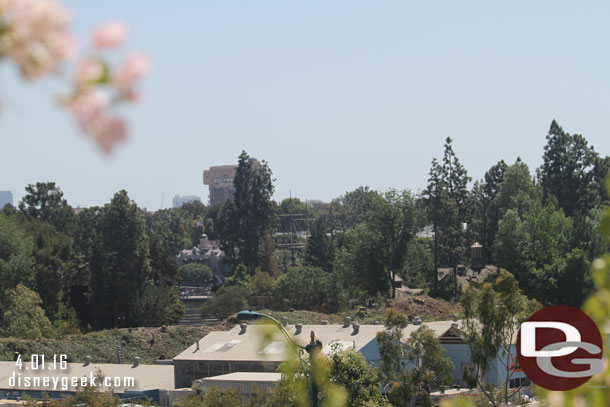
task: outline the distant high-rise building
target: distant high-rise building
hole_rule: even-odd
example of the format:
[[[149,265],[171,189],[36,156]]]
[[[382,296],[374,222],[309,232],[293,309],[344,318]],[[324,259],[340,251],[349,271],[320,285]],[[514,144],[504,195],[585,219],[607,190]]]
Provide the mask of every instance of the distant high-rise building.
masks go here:
[[[0,211],[7,203],[13,205],[13,196],[11,191],[0,191]]]
[[[233,180],[237,170],[237,165],[224,165],[222,166],[213,166],[203,172],[203,184],[209,186],[209,205],[212,206],[225,203],[224,202],[228,199],[232,201],[234,197],[235,191]],[[260,168],[261,164],[255,157],[250,157],[249,160],[255,169]]]
[[[233,200],[235,189],[233,183],[233,179],[237,169],[237,165],[225,165],[221,166],[213,166],[203,172],[203,184],[209,186],[209,205],[212,206],[224,203],[228,199]]]
[[[182,206],[185,203],[195,201],[201,201],[201,197],[197,196],[191,196],[193,195],[187,196],[183,196],[175,195],[173,199],[172,198],[173,208],[177,208]]]

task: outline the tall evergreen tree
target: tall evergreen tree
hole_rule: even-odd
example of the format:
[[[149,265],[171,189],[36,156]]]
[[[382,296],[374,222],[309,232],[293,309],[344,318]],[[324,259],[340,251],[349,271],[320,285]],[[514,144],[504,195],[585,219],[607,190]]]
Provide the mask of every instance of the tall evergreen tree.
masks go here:
[[[39,219],[50,223],[61,232],[65,232],[70,231],[74,223],[74,211],[63,197],[63,191],[53,182],[47,182],[43,183],[39,182],[35,184],[29,184],[25,189],[27,193],[22,199],[19,204],[20,211],[29,218]]]
[[[543,163],[539,171],[540,180],[546,196],[552,195],[556,198],[559,205],[568,217],[580,213],[585,213],[593,207],[598,206],[606,200],[603,179],[608,176],[608,158],[600,158],[593,146],[589,146],[587,141],[581,134],[570,134],[564,131],[554,119],[546,136],[547,142],[544,149]]]
[[[109,204],[105,205],[99,227],[98,240],[95,245],[90,267],[91,273],[92,314],[96,328],[120,327],[137,325],[138,321],[132,321],[128,318],[132,303],[141,293],[148,281],[152,278],[149,257],[149,242],[146,233],[144,217],[137,205],[129,198],[127,192],[123,190],[117,192]]]
[[[311,234],[307,242],[305,257],[304,261],[305,265],[318,267],[328,272],[332,272],[334,257],[334,247],[331,237],[327,234],[328,232],[322,219],[318,219],[312,224]]]
[[[471,216],[470,198],[467,184],[471,179],[457,157],[453,149],[451,137],[447,137],[444,148],[444,155],[441,165],[434,158],[430,172],[428,187],[424,192],[430,220],[432,221],[435,235],[434,249],[435,255],[435,289],[437,285],[437,271],[440,264],[439,259],[442,255],[443,263],[454,269],[454,279],[457,285],[457,264],[465,259],[466,251],[466,232],[463,225],[469,223]]]
[[[439,247],[441,239],[441,231],[443,230],[445,219],[443,215],[443,209],[447,199],[446,194],[446,189],[444,180],[442,176],[442,168],[435,157],[433,158],[431,168],[429,172],[429,176],[427,189],[423,192],[425,205],[428,214],[428,218],[432,223],[434,238],[433,248],[434,268],[431,278],[435,292],[438,290],[438,277],[439,259],[440,255],[439,251]]]
[[[221,222],[226,223],[219,228],[221,244],[225,253],[229,252],[228,257],[238,263],[242,263],[246,265],[250,274],[254,274],[255,268],[261,264],[261,246],[265,233],[269,232],[275,224],[277,206],[272,199],[274,188],[272,182],[272,172],[265,161],[259,162],[252,158],[243,150],[240,155],[234,181],[235,191],[233,203],[224,203],[228,207],[223,209],[219,215]]]
[[[480,242],[483,246],[487,262],[491,263],[495,238],[497,231],[499,219],[499,214],[497,198],[506,170],[508,167],[504,160],[501,160],[486,172],[482,181],[473,187],[474,212],[473,219],[475,234]]]
[[[385,194],[376,196],[371,202],[371,208],[366,217],[366,221],[370,229],[375,232],[382,240],[380,256],[391,287],[391,296],[395,298],[395,288],[394,283],[396,276],[403,268],[407,252],[408,245],[415,235],[418,226],[415,214],[415,201],[409,191],[388,190]]]

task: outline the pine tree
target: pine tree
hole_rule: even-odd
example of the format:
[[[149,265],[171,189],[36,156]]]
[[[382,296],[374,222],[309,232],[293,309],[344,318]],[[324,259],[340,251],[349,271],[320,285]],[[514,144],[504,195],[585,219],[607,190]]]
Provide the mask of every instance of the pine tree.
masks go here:
[[[497,197],[506,171],[508,167],[504,160],[501,160],[487,171],[480,183],[476,183],[472,190],[474,210],[472,222],[474,231],[476,238],[483,246],[487,262],[490,263],[493,261],[492,256],[495,238],[498,229],[499,215]]]
[[[91,275],[92,312],[97,328],[120,327],[137,325],[137,321],[128,321],[128,314],[132,303],[148,281],[152,279],[151,268],[149,258],[149,243],[145,227],[145,222],[141,211],[137,206],[128,196],[126,191],[122,190],[116,193],[110,203],[105,205],[99,227],[98,240],[95,245],[90,267]]]
[[[543,163],[539,171],[539,177],[546,196],[554,196],[566,215],[571,216],[588,212],[588,210],[605,202],[606,198],[603,179],[608,176],[608,172],[610,160],[601,158],[598,154],[582,135],[576,134],[572,135],[566,132],[553,120],[546,138],[547,142],[544,149]]]
[[[438,287],[437,278],[438,267],[442,258],[443,263],[454,269],[454,280],[457,285],[457,264],[465,259],[466,251],[466,232],[463,225],[468,224],[471,217],[471,202],[467,184],[471,179],[457,157],[453,150],[451,137],[447,137],[445,144],[442,165],[434,158],[432,162],[432,167],[429,173],[429,181],[428,186],[424,193],[425,200],[429,217],[432,222],[435,236],[434,241],[435,273],[434,279],[435,291]]]
[[[265,161],[260,163],[251,157],[244,150],[239,157],[238,165],[233,182],[235,188],[234,203],[226,202],[219,216],[219,232],[221,239],[221,245],[228,257],[234,264],[243,263],[247,267],[250,274],[254,274],[255,268],[261,264],[261,246],[265,235],[273,228],[276,217],[276,205],[272,198],[274,188],[272,182],[272,172]]]
[[[311,234],[307,242],[305,257],[304,261],[305,265],[319,267],[328,272],[332,272],[334,257],[334,248],[333,243],[330,237],[327,233],[326,227],[321,219],[317,219],[312,225]]]

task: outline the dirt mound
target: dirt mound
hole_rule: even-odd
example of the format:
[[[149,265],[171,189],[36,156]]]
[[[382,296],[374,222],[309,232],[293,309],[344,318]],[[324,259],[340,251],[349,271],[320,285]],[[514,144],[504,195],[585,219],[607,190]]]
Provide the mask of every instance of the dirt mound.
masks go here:
[[[456,313],[459,316],[461,309],[458,304],[453,304],[447,301],[440,299],[435,299],[426,295],[408,297],[394,299],[388,301],[388,310],[400,311],[410,317],[419,316],[425,321],[447,320],[451,320]]]

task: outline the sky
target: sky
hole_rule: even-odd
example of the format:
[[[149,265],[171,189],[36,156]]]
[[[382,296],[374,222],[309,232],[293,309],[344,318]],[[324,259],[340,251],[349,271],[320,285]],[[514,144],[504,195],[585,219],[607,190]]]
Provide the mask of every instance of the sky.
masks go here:
[[[269,164],[275,179],[275,199],[279,201],[289,196],[328,201],[361,185],[382,191],[392,188],[418,191],[425,188],[432,158],[442,156],[445,137],[450,136],[460,161],[476,181],[499,159],[512,163],[519,155],[533,170],[541,164],[546,133],[553,118],[568,132],[583,134],[601,155],[610,155],[610,139],[606,123],[610,109],[610,23],[610,1],[369,1],[352,0],[264,1],[244,0],[194,1],[118,0],[92,1],[72,0],[62,2],[72,11],[74,30],[84,45],[94,25],[113,18],[128,23],[129,37],[124,50],[141,50],[151,56],[154,69],[141,88],[142,100],[124,113],[130,124],[130,140],[109,157],[101,154],[53,100],[65,89],[61,81],[49,79],[32,83],[21,82],[12,65],[0,62],[0,190],[11,190],[17,203],[28,183],[55,181],[71,205],[85,207],[109,202],[114,193],[124,188],[140,206],[153,210],[170,206],[173,195],[199,195],[207,203],[208,192],[201,175],[207,167],[235,163],[242,150]]]

